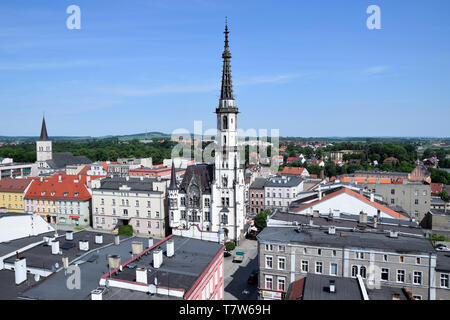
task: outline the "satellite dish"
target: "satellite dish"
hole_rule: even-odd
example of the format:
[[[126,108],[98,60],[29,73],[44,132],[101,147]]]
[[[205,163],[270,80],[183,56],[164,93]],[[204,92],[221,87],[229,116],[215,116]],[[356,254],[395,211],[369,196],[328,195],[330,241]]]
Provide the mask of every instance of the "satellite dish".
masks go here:
[[[150,294],[152,294],[152,295],[156,293],[156,286],[152,284],[150,285],[149,285],[148,289]]]
[[[40,275],[39,274],[35,274],[34,277],[34,279],[37,283],[40,279]]]

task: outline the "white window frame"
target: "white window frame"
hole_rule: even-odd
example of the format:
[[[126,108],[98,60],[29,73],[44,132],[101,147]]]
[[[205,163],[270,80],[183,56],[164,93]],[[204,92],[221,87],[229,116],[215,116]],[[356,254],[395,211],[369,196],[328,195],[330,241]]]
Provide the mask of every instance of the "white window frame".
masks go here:
[[[307,260],[302,260],[301,263],[301,272],[304,273],[308,273],[309,271],[309,261]],[[306,266],[306,272],[303,267],[305,264]]]
[[[332,276],[337,276],[338,274],[338,264],[336,263],[330,263],[330,270],[329,274]],[[333,270],[332,266],[335,265],[336,267],[336,273],[332,273],[332,268]]]
[[[323,274],[323,262],[319,261],[318,260],[315,264],[315,273],[318,274]],[[321,272],[316,271],[318,270],[318,268],[319,264],[320,264]]]
[[[422,285],[423,281],[423,272],[421,271],[414,270],[413,273],[413,284],[416,285]],[[418,276],[420,280],[419,282],[416,282],[416,273],[418,273],[417,277]]]
[[[277,280],[277,291],[281,291],[285,292],[286,290],[286,277],[278,277]],[[280,289],[280,284],[283,283],[283,289]]]
[[[277,261],[278,263],[277,268],[278,266],[278,270],[286,270],[286,257],[278,257]],[[280,263],[283,262],[284,266],[284,268],[280,268]]]
[[[265,268],[268,269],[273,269],[273,256],[271,255],[265,255]],[[268,259],[270,259],[271,265],[272,266],[269,266]]]
[[[264,286],[266,290],[273,290],[273,276],[271,275],[265,275],[265,279]],[[271,288],[270,288],[267,286],[268,282],[269,279],[271,283]]]
[[[396,282],[399,283],[405,283],[406,279],[406,271],[403,269],[397,269],[396,276]],[[403,281],[399,281],[399,272],[402,271],[403,273]]]
[[[446,273],[442,273],[440,276],[440,288],[444,288],[449,289],[450,287],[450,275]],[[445,277],[446,277],[447,286],[443,286],[442,284]]]

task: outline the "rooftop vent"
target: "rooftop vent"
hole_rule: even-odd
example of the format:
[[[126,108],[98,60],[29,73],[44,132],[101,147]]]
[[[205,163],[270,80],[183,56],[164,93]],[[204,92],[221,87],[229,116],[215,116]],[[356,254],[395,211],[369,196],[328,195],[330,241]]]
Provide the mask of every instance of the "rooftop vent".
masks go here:
[[[71,231],[67,231],[66,234],[66,240],[73,240],[73,232]]]
[[[336,280],[330,280],[329,283],[329,289],[330,293],[334,293],[336,292],[335,281]]]
[[[132,253],[133,255],[137,255],[143,251],[143,246],[142,242],[132,242]]]
[[[105,290],[105,288],[101,287],[99,287],[91,291],[91,300],[102,300],[102,296]]]
[[[154,242],[153,238],[149,238],[148,241],[148,248],[151,248],[152,247]]]
[[[55,255],[59,254],[60,251],[59,246],[59,241],[53,241],[51,242],[52,254]]]
[[[145,268],[136,268],[136,282],[146,284],[148,284],[147,273],[147,269]]]
[[[153,267],[156,269],[160,268],[160,265],[161,267],[163,261],[163,257],[162,250],[155,250],[153,253]]]
[[[398,231],[390,230],[389,235],[390,238],[398,238]]]
[[[333,235],[336,233],[336,227],[334,226],[329,226],[328,229],[328,234]]]
[[[89,241],[85,240],[80,240],[79,243],[79,250],[82,251],[89,251]]]
[[[97,234],[95,237],[95,243],[98,244],[102,244],[103,242],[103,235],[101,234]]]
[[[174,242],[173,240],[169,240],[168,242],[167,240],[167,257],[172,257],[174,254]]]
[[[114,239],[114,243],[115,245],[119,245],[120,243],[120,236],[119,235],[115,235]]]
[[[121,259],[120,255],[108,255],[108,262],[109,266],[111,269],[115,269],[119,267],[120,265]]]
[[[26,259],[24,258],[20,258],[22,259],[16,259],[14,265],[15,277],[15,281],[16,285],[18,285],[27,280],[27,272]]]
[[[313,210],[313,217],[319,217],[319,210]]]

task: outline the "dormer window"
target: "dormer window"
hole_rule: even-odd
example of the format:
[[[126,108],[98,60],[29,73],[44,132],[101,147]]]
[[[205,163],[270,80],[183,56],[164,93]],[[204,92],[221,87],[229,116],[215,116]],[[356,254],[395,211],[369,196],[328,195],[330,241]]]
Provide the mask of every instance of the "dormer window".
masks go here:
[[[74,195],[76,197],[78,197],[79,193],[77,192],[75,192]]]
[[[68,192],[64,192],[63,196],[66,197],[68,196]]]
[[[41,196],[44,196],[45,194],[45,192],[43,190],[41,193]]]

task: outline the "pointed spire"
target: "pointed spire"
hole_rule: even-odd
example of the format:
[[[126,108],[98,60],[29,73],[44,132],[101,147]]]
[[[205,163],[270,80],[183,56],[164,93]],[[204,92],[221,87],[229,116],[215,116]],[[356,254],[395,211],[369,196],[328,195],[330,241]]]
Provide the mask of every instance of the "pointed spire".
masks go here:
[[[171,177],[171,181],[170,183],[169,190],[177,190],[176,179],[176,172],[174,162],[174,160],[172,160]]]
[[[221,91],[221,95],[220,100],[234,100],[232,85],[231,68],[230,61],[231,57],[231,53],[229,49],[229,44],[228,35],[229,33],[226,19],[225,30],[225,41],[224,50],[222,56],[223,60],[224,60],[223,64],[222,81]]]
[[[47,141],[49,140],[46,127],[45,119],[44,115],[43,118],[41,130],[40,139],[38,140],[43,141]]]

